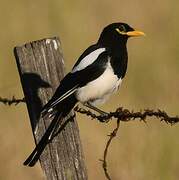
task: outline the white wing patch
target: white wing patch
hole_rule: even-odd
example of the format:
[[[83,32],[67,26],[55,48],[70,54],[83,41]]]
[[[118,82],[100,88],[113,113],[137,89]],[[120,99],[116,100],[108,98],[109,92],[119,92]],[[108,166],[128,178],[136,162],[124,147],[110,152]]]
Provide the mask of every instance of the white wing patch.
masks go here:
[[[105,48],[101,48],[97,49],[89,54],[83,58],[79,64],[72,69],[71,73],[73,73],[77,71],[79,71],[85,68],[91,64],[97,59],[100,54],[106,50]]]
[[[60,97],[52,103],[51,102],[50,109],[49,108],[48,112],[51,111],[52,108],[57,105],[57,104],[65,99],[72,94],[77,90],[77,86],[79,85],[77,85],[65,93]]]

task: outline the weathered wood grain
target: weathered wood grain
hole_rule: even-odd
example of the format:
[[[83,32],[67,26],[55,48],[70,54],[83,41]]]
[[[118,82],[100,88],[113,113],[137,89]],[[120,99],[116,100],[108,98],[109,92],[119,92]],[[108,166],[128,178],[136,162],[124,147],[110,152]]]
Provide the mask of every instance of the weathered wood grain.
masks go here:
[[[34,136],[36,142],[38,142],[44,133],[49,124],[51,119],[47,118],[45,119],[39,118],[40,111],[42,107],[50,98],[59,84],[64,75],[64,62],[60,43],[59,38],[53,38],[45,39],[28,43],[19,47],[15,47],[14,51],[19,72],[26,101],[31,123]],[[40,158],[41,166],[45,173],[47,180],[87,180],[87,172],[85,166],[84,160],[77,122],[74,118],[72,122],[71,120],[66,126],[63,131],[58,134],[58,136],[53,139],[53,142],[48,145],[45,149]],[[24,130],[24,136],[26,133]],[[29,149],[29,153],[32,151]]]

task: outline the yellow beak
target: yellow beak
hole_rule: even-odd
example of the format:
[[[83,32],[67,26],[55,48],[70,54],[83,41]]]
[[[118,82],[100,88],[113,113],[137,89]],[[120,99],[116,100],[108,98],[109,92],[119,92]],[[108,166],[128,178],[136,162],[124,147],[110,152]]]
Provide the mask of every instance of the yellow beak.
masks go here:
[[[145,36],[145,33],[141,31],[133,30],[135,31],[130,31],[126,33],[127,35],[131,37],[140,36]]]

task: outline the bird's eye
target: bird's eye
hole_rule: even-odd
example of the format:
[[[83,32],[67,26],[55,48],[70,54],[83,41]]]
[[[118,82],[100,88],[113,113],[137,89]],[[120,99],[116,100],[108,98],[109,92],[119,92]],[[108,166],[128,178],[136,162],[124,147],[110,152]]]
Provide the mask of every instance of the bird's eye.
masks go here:
[[[126,29],[124,25],[121,25],[117,28],[122,32],[126,32]]]
[[[127,30],[126,29],[124,25],[120,25],[119,27],[115,29],[119,34],[126,35]]]

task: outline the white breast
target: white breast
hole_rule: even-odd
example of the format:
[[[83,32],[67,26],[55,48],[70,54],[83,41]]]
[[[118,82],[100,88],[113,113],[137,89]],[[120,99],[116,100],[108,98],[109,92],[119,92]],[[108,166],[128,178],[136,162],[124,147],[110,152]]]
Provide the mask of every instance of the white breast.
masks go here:
[[[107,67],[103,74],[99,77],[96,80],[92,81],[83,87],[78,89],[76,92],[76,97],[79,101],[83,103],[87,102],[93,104],[93,105],[100,104],[104,103],[107,98],[114,92],[117,90],[120,85],[122,81],[122,79],[118,79],[118,78],[114,73],[112,68],[109,62],[108,61]]]

